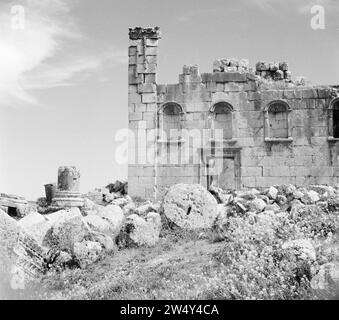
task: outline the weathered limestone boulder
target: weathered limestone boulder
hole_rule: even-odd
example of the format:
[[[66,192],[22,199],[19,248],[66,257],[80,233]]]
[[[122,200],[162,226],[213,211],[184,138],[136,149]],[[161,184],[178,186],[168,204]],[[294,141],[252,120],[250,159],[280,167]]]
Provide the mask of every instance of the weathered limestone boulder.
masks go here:
[[[87,198],[84,199],[84,204],[82,208],[81,209],[82,213],[83,211],[85,215],[89,213],[87,212],[94,210],[96,205],[93,201]]]
[[[53,221],[48,219],[46,214],[46,216],[42,215],[36,212],[34,212],[19,221],[18,224],[28,233],[33,237],[34,237],[39,244],[42,245],[44,237],[53,224]]]
[[[305,208],[305,206],[301,201],[297,200],[293,200],[290,204],[291,208],[291,214],[293,215],[298,213],[301,209]]]
[[[301,190],[297,189],[299,190],[295,190],[293,193],[293,198],[296,199],[301,200],[304,195],[304,194]]]
[[[242,198],[248,200],[254,200],[260,193],[259,191],[255,189],[250,189],[252,190],[244,191],[240,191],[236,192],[237,197]]]
[[[105,207],[101,206],[97,206],[95,211],[91,212],[87,215],[91,215],[93,214],[101,218],[109,223],[110,227],[110,234],[113,238],[114,237],[118,234],[125,218],[124,214],[122,210],[119,206],[113,205],[109,205]]]
[[[257,198],[253,200],[248,202],[248,204],[247,204],[250,211],[254,211],[259,212],[265,211],[264,210],[266,206],[266,202],[264,200]]]
[[[199,185],[178,184],[171,187],[165,196],[162,205],[163,212],[167,219],[179,227],[188,229],[207,228],[211,227],[217,214],[217,201],[203,186]]]
[[[339,288],[339,264],[337,263],[328,263],[321,266],[319,272],[312,278],[311,283],[312,290],[329,292],[333,290],[338,292]]]
[[[276,198],[276,203],[281,206],[282,206],[286,205],[288,201],[287,197],[281,194],[278,194]]]
[[[293,195],[293,194],[296,190],[296,187],[294,185],[288,184],[282,184],[284,185],[274,186],[278,188],[278,193],[285,196],[285,197],[289,197]]]
[[[100,243],[102,248],[107,252],[111,252],[116,250],[115,239],[113,241],[112,237],[103,233],[93,233],[91,239],[95,242],[96,242]]]
[[[278,194],[278,190],[274,187],[272,185],[269,189],[265,190],[264,194],[266,194],[270,199],[275,200]]]
[[[306,191],[301,199],[302,202],[307,205],[316,203],[316,202],[320,200],[320,198],[317,192],[310,190],[312,191]]]
[[[52,222],[51,226],[44,237],[43,241],[43,245],[47,247],[56,249],[67,252],[72,253],[74,252],[74,243],[81,242],[85,239],[91,237],[91,230],[85,222],[78,208],[73,208],[69,210],[64,210],[53,214],[49,217]]]
[[[266,204],[270,204],[270,200],[271,201],[266,195],[258,195],[257,198],[263,200]]]
[[[102,248],[100,243],[92,241],[82,241],[84,242],[74,244],[74,254],[79,263],[79,264],[81,268],[85,268],[89,265],[99,260],[100,256],[102,252]]]
[[[114,200],[111,204],[114,205],[116,205],[122,208],[122,209],[127,205],[131,203],[133,203],[133,201],[130,196],[125,196]]]
[[[133,203],[135,202],[131,202],[129,203],[123,207],[123,212],[125,216],[127,216],[133,214],[136,208],[135,204]]]
[[[32,237],[23,230],[17,222],[6,213],[0,209],[0,284],[9,284],[14,289],[24,289],[25,284],[29,281],[39,279],[44,271],[44,260],[47,250],[39,245]]]
[[[312,186],[309,189],[318,193],[318,195],[322,195],[321,196],[327,193],[329,197],[330,196],[335,196],[336,193],[334,188],[330,186],[316,185]]]
[[[135,213],[139,215],[140,216],[145,217],[150,212],[158,212],[160,209],[160,204],[154,204],[150,202],[148,202],[135,209]]]
[[[265,207],[265,211],[273,211],[275,213],[280,212],[278,211],[282,211],[281,210],[278,204],[274,203],[272,204],[270,204]]]
[[[110,235],[111,235],[111,227],[110,222],[97,215],[96,215],[91,214],[85,217],[84,216],[84,220],[90,228],[91,230],[105,234]]]
[[[282,248],[285,249],[294,249],[297,256],[303,260],[310,259],[311,261],[315,261],[316,259],[316,252],[314,247],[312,243],[309,239],[297,239],[299,240],[288,241],[283,244]]]
[[[117,242],[120,247],[136,247],[145,245],[148,246],[154,246],[158,242],[161,229],[161,218],[159,214],[155,212],[150,212],[145,219],[135,214],[130,215],[126,220],[117,239]]]

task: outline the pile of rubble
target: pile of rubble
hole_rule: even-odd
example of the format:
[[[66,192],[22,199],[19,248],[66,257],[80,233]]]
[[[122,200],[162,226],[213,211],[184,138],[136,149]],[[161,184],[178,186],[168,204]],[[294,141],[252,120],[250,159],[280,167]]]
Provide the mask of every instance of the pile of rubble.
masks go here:
[[[262,78],[267,79],[271,79],[277,81],[282,80],[291,81],[291,72],[289,71],[289,67],[287,63],[285,62],[273,62],[261,61],[256,64],[256,75],[260,76]]]
[[[161,230],[166,226],[190,230],[219,230],[221,239],[227,233],[225,221],[234,214],[280,214],[316,205],[320,208],[329,208],[339,211],[339,191],[333,187],[323,186],[313,186],[309,188],[297,188],[291,185],[274,186],[262,191],[254,189],[246,191],[227,192],[221,189],[213,188],[209,191],[200,185],[177,184],[171,187],[166,194],[162,202],[154,203],[147,201],[137,204],[127,193],[127,183],[119,181],[104,188],[98,189],[84,196],[83,205],[78,208],[65,208],[53,213],[43,215],[35,211],[17,221],[9,216],[6,212],[0,210],[0,242],[5,251],[1,253],[1,257],[7,267],[8,276],[13,278],[13,270],[25,275],[26,279],[37,278],[45,271],[52,268],[61,269],[71,267],[84,268],[106,255],[128,247],[153,246],[159,241]],[[313,250],[308,248],[309,242],[301,243],[308,255],[313,256]],[[324,266],[334,274],[339,270]],[[286,245],[301,245],[291,243]]]
[[[244,73],[253,72],[253,71],[249,66],[249,60],[247,59],[242,59],[238,60],[238,59],[231,58],[229,59],[218,59],[214,61],[213,66],[213,72],[233,72]]]

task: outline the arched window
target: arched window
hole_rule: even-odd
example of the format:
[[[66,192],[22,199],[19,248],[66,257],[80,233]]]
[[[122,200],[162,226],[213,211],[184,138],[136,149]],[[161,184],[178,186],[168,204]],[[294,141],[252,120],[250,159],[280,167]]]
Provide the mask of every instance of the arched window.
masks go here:
[[[290,126],[289,121],[289,114],[291,110],[289,106],[286,102],[282,101],[274,101],[269,103],[265,110],[265,136],[266,140],[291,140]]]
[[[233,140],[233,107],[229,103],[221,101],[215,104],[210,110],[212,118],[211,131],[211,138],[214,140]]]
[[[339,139],[339,98],[335,98],[330,104],[329,111],[329,137],[333,139]]]
[[[183,109],[178,103],[174,102],[168,102],[163,105],[160,109],[158,114],[159,118],[158,120],[160,133],[160,139],[170,141],[176,140],[180,140],[181,136],[180,137],[182,126],[182,121]]]

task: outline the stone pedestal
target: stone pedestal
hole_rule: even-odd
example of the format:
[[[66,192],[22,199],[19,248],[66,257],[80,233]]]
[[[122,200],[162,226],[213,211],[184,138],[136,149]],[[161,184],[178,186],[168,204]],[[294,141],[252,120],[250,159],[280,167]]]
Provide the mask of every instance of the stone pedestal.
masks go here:
[[[58,171],[58,182],[57,189],[54,196],[52,204],[54,206],[63,207],[78,207],[83,206],[84,200],[82,196],[79,191],[80,183],[80,172],[74,167],[60,167]]]

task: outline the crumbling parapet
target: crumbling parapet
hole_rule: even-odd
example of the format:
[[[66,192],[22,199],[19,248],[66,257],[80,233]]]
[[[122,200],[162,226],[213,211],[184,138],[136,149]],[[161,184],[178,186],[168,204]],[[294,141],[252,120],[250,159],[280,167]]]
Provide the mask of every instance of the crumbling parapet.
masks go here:
[[[84,200],[82,196],[79,191],[80,187],[80,171],[75,167],[60,167],[58,171],[58,179],[57,190],[55,191],[55,195],[52,202],[52,206],[63,207],[79,207],[83,206]]]

